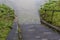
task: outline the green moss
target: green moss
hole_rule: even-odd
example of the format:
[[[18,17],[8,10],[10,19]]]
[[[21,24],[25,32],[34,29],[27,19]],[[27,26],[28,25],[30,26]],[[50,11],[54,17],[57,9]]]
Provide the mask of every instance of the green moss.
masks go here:
[[[11,30],[14,18],[14,10],[7,6],[3,4],[0,4],[0,40],[6,40],[6,36],[7,37],[10,30]]]
[[[52,0],[50,0],[50,2],[46,3],[41,7],[41,9],[39,10],[40,13],[42,18],[46,21],[56,26],[60,27],[60,12],[57,11],[54,11],[54,14],[53,14],[53,10],[60,10],[60,0],[57,1],[52,1]],[[50,10],[50,11],[47,11],[45,12],[45,10]],[[53,17],[52,14],[53,14]],[[44,15],[46,15],[44,16]],[[52,10],[52,11],[51,10]],[[52,19],[53,18],[53,19]],[[51,20],[52,19],[52,20]]]

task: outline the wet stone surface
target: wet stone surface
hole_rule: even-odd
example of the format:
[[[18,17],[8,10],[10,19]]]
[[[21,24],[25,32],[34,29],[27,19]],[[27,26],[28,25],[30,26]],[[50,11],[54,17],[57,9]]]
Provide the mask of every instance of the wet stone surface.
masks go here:
[[[41,39],[44,40],[49,40],[47,39]]]
[[[39,36],[35,36],[35,38],[39,39],[41,37]]]
[[[44,32],[44,34],[48,34],[48,35],[53,33],[51,32]]]
[[[18,40],[18,28],[17,30],[18,25],[15,21],[13,25],[12,27],[13,27],[9,34],[8,33],[7,40]]]
[[[48,28],[45,26],[38,24],[31,24],[29,25],[20,25],[21,31],[22,29],[23,40],[60,40],[60,34],[57,33],[53,31],[49,28]],[[32,28],[32,26],[33,26],[33,27]]]

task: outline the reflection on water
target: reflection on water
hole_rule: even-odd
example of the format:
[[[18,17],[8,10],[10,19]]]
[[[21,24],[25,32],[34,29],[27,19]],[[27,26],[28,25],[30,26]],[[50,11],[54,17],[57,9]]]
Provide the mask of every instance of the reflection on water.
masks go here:
[[[45,0],[5,0],[4,3],[5,1],[7,5],[9,5],[15,9],[15,12],[18,18],[18,22],[21,24],[40,24],[40,19],[38,11],[39,7],[47,1]],[[2,0],[0,0],[0,1],[1,1]]]

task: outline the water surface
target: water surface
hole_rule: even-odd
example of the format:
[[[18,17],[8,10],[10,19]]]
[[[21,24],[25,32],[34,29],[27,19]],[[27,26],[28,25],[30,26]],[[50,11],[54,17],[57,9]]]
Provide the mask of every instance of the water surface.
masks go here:
[[[0,4],[1,2],[6,4],[11,7],[14,8],[16,16],[18,17],[18,22],[21,24],[40,24],[40,17],[38,11],[38,10],[42,4],[43,5],[46,1],[47,0],[0,0]]]

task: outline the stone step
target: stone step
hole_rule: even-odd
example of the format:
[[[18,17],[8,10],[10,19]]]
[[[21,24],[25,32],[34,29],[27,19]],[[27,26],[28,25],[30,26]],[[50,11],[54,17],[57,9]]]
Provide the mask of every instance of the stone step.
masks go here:
[[[58,33],[53,31],[52,29],[48,28],[47,27],[47,26],[39,24],[31,24],[29,25],[20,25],[21,31],[22,31],[23,39],[24,40],[59,40],[60,38],[60,34],[58,34]]]

